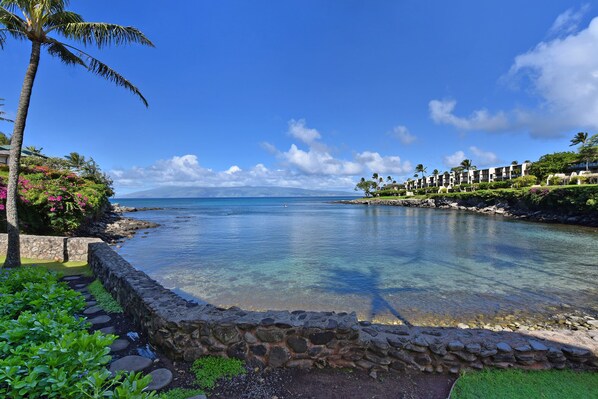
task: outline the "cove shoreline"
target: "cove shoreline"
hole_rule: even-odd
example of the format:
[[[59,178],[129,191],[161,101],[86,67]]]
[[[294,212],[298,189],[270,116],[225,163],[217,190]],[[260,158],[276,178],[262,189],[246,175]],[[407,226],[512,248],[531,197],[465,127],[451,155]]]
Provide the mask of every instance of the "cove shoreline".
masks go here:
[[[428,208],[463,210],[488,215],[500,215],[511,219],[522,220],[545,223],[556,223],[598,228],[598,212],[594,214],[588,213],[582,213],[574,214],[567,212],[559,212],[558,208],[550,211],[540,210],[531,210],[527,208],[520,203],[511,203],[499,201],[495,202],[484,199],[480,197],[474,197],[465,199],[442,197],[437,198],[417,199],[387,199],[365,198],[360,199],[335,201],[334,203],[356,205],[374,205]]]

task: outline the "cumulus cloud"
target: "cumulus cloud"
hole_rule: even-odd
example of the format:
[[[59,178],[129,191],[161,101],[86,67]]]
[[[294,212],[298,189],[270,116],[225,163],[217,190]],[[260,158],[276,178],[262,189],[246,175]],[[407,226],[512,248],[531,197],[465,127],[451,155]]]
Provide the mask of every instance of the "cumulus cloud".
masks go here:
[[[547,135],[554,134],[556,130],[576,128],[580,129],[587,128],[594,130],[598,128],[598,57],[594,56],[598,53],[598,18],[594,18],[588,27],[578,33],[538,44],[534,49],[516,57],[508,76],[512,78],[527,78],[531,83],[532,89],[542,100],[541,108],[532,111],[520,110],[517,114],[519,122],[530,126],[536,135]]]
[[[508,131],[527,131],[534,137],[544,137],[559,136],[569,131],[598,130],[598,57],[594,56],[598,53],[598,17],[594,18],[586,28],[578,32],[578,26],[588,7],[583,7],[579,10],[569,10],[557,17],[550,32],[559,35],[549,40],[541,42],[529,51],[516,56],[508,73],[502,77],[502,81],[511,85],[518,83],[524,91],[532,94],[537,104],[530,108],[515,107],[510,110],[493,112],[483,109],[478,110],[466,117],[455,114],[456,100],[432,100],[429,104],[430,116],[435,123],[450,125],[465,131],[503,132]]]
[[[395,127],[392,132],[391,135],[396,138],[402,143],[406,145],[408,145],[412,143],[417,139],[416,136],[412,135],[407,128],[407,127],[401,125]]]
[[[453,112],[457,103],[455,100],[431,100],[429,103],[430,116],[435,123],[451,125],[459,129],[464,130],[497,131],[504,131],[509,125],[508,119],[504,112],[499,112],[493,115],[484,109],[476,110],[468,117],[458,117]]]
[[[320,133],[315,129],[307,127],[304,119],[297,120],[291,119],[288,123],[288,134],[298,139],[307,144],[311,144],[316,140],[320,139],[321,137]]]
[[[108,171],[114,181],[117,192],[140,190],[150,188],[170,186],[197,187],[228,187],[251,186],[272,186],[347,190],[353,188],[355,179],[351,176],[341,176],[332,174],[315,176],[294,171],[289,169],[270,169],[260,162],[251,168],[243,169],[235,165],[223,171],[216,171],[201,166],[196,155],[175,156],[169,159],[157,161],[153,164],[145,167],[135,167],[128,169],[120,169]]]
[[[359,164],[367,167],[370,171],[385,174],[389,173],[398,174],[403,174],[411,172],[414,169],[409,161],[403,162],[399,156],[381,156],[378,152],[365,151],[355,155],[355,159]]]
[[[584,4],[578,9],[571,8],[567,10],[558,16],[549,30],[549,34],[555,36],[563,35],[567,35],[575,32],[579,30],[579,25],[581,22],[582,18],[586,15],[590,8],[588,4]]]
[[[226,171],[224,173],[231,175],[235,173],[241,172],[243,170],[236,165],[233,165]]]
[[[404,174],[411,173],[413,169],[409,161],[404,161],[398,156],[385,156],[373,151],[356,152],[348,159],[339,158],[320,141],[322,136],[314,129],[308,128],[304,120],[297,121],[291,120],[289,124],[289,133],[300,140],[306,148],[300,148],[298,144],[293,143],[287,151],[281,151],[269,143],[262,143],[262,147],[270,154],[274,156],[280,168],[274,169],[266,167],[262,162],[245,169],[237,165],[233,165],[221,171],[216,171],[202,166],[196,155],[189,154],[158,161],[149,166],[126,169],[116,169],[109,172],[118,190],[125,189],[129,190],[163,186],[213,187],[258,186],[303,187],[326,189],[351,189],[361,175],[375,172],[380,173]]]
[[[468,147],[473,155],[472,157],[474,162],[477,166],[497,166],[501,161],[498,156],[494,153],[490,151],[485,151],[475,146]]]
[[[305,173],[312,174],[354,175],[362,172],[362,166],[356,163],[348,161],[335,159],[331,154],[325,151],[320,151],[315,148],[311,148],[307,151],[301,150],[293,143],[288,151],[281,153],[282,157],[287,161],[287,163]]]
[[[459,150],[452,154],[444,157],[443,162],[446,167],[450,168],[458,166],[466,157],[464,151]]]

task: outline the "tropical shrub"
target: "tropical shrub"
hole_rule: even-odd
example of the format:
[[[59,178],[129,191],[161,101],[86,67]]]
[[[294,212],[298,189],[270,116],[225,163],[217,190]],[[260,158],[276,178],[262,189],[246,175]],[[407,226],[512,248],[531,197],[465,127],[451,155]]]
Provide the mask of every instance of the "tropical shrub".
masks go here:
[[[71,232],[78,228],[88,219],[96,217],[108,201],[108,197],[112,194],[111,188],[107,185],[91,179],[85,179],[66,169],[52,169],[45,166],[36,165],[32,166],[24,166],[19,179],[19,213],[21,228],[25,233],[40,234],[63,234]],[[0,170],[0,220],[5,231],[5,220],[6,182],[7,172]]]
[[[580,175],[582,176],[575,176],[570,179],[570,184],[583,184],[587,182],[588,178],[586,176]]]
[[[155,397],[155,393],[142,392],[149,384],[151,377],[138,374],[119,373],[114,376],[105,368],[111,359],[109,346],[116,336],[96,332],[91,334],[85,329],[88,325],[84,318],[75,317],[75,313],[84,308],[84,301],[81,294],[69,289],[64,283],[57,283],[57,275],[43,269],[22,267],[18,269],[0,271],[0,397],[13,398],[98,398],[142,399]]]
[[[488,188],[491,189],[497,189],[510,188],[511,186],[511,182],[507,180],[505,181],[501,181],[489,182],[488,184]]]
[[[536,184],[537,180],[536,176],[530,175],[526,175],[528,176],[521,176],[516,178],[512,180],[512,187],[519,188],[525,187],[529,187],[535,184]]]
[[[549,185],[554,186],[563,184],[564,180],[562,177],[554,176],[548,180]]]

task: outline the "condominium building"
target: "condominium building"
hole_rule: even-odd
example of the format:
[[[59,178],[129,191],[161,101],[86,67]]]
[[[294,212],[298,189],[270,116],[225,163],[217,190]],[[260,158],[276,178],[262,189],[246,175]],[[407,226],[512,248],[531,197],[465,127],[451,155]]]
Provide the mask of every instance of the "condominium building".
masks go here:
[[[478,169],[458,172],[452,171],[437,175],[432,175],[414,180],[407,181],[405,184],[407,190],[413,190],[418,188],[433,187],[442,187],[451,188],[456,185],[509,180],[522,176],[529,175],[529,168],[532,163],[524,163],[505,166],[482,169]]]

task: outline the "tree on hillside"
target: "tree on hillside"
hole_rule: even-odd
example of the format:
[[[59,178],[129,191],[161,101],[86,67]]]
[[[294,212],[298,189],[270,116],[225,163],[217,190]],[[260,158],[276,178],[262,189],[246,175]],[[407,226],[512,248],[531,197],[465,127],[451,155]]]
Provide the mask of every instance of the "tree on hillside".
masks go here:
[[[52,56],[56,57],[66,65],[82,67],[95,74],[131,91],[147,106],[147,102],[137,87],[117,72],[85,51],[70,44],[74,42],[82,43],[83,47],[95,46],[99,49],[109,45],[120,45],[134,43],[150,46],[154,45],[142,32],[135,28],[106,23],[85,22],[79,14],[65,10],[69,0],[0,0],[0,48],[4,47],[7,36],[31,43],[31,53],[21,92],[13,131],[9,161],[9,173],[6,204],[8,244],[5,266],[11,267],[20,266],[19,228],[17,210],[17,189],[21,151],[33,85],[38,69],[42,47]],[[49,34],[61,36],[66,39],[68,43],[57,39]]]
[[[418,164],[417,166],[416,164],[415,172],[420,173],[421,173],[422,177],[425,178],[425,174],[427,170],[427,168],[422,164]]]
[[[360,191],[358,190],[364,191],[365,196],[368,197],[371,195],[371,191],[376,189],[377,185],[376,181],[366,180],[366,179],[362,177],[355,187],[354,191]]]
[[[572,162],[573,163],[579,160],[578,155],[574,152],[569,151],[567,152],[559,152],[551,154],[546,154],[540,157],[538,161],[532,163],[529,169],[529,174],[536,176],[540,181],[545,180],[548,175],[558,173],[565,173]]]

